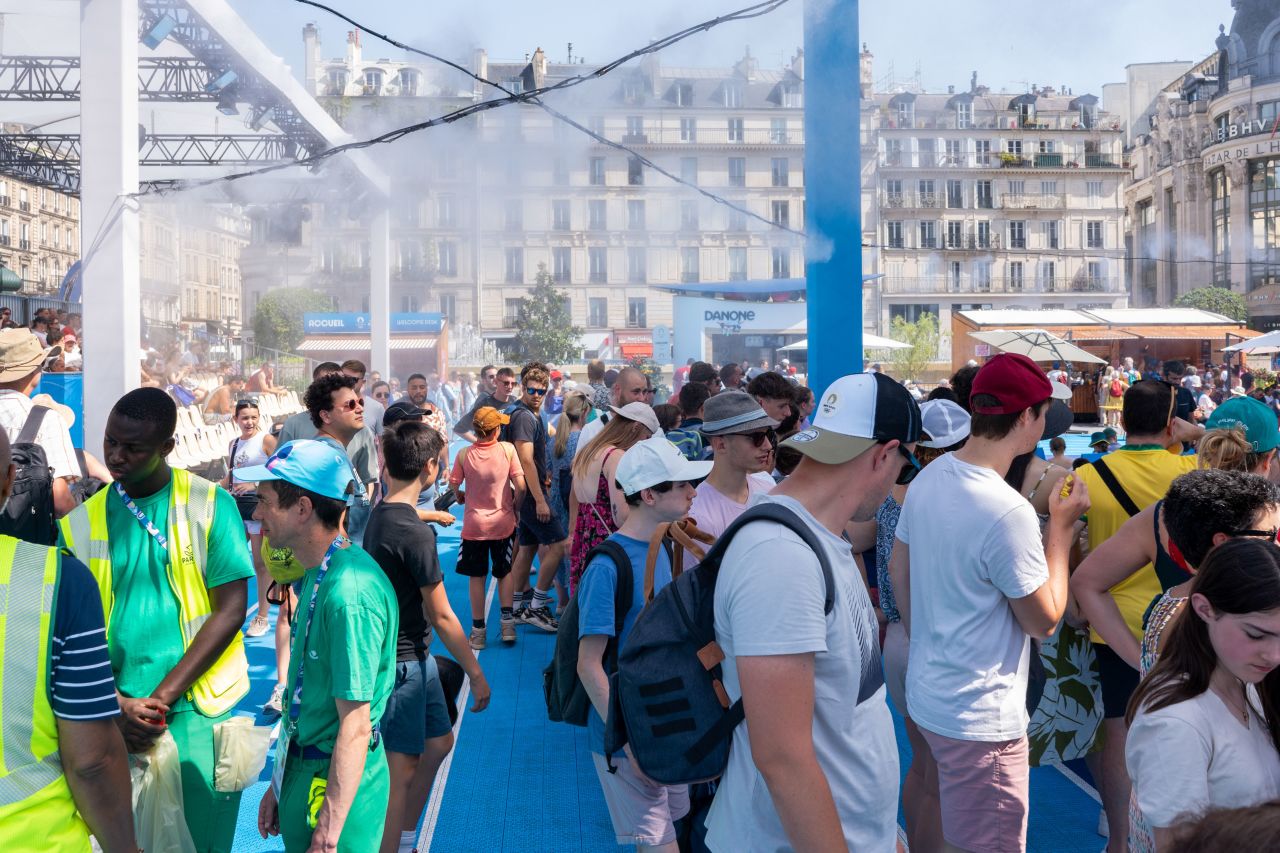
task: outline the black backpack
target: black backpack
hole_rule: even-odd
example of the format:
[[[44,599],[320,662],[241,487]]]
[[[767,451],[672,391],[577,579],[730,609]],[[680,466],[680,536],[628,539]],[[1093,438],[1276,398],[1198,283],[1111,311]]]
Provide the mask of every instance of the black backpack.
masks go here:
[[[755,521],[771,521],[783,525],[799,536],[818,558],[825,582],[824,613],[829,614],[834,604],[835,582],[823,547],[809,527],[789,509],[772,501],[749,508],[728,527],[697,567],[678,576],[649,603],[635,621],[617,661],[617,670],[610,678],[610,709],[605,731],[605,749],[608,762],[629,743],[631,753],[645,775],[661,784],[676,785],[709,781],[722,775],[727,764],[732,733],[745,716],[741,699],[731,704],[722,682],[723,653],[716,641],[714,625],[714,594],[719,568],[730,543],[739,529]]]
[[[50,409],[34,404],[16,440],[11,447],[11,457],[15,470],[11,494],[0,515],[0,533],[36,544],[53,545],[57,540],[57,533],[53,495],[53,478],[44,449],[35,441],[42,421]]]
[[[576,592],[560,616],[553,658],[544,671],[544,692],[549,720],[553,722],[562,722],[583,727],[587,725],[591,703],[577,672],[579,637],[578,593]],[[604,665],[606,673],[615,672],[618,658],[617,638],[621,633],[624,620],[633,603],[634,577],[630,560],[622,546],[606,538],[586,555],[583,564],[589,567],[595,556],[602,555],[612,560],[617,569],[617,581],[615,594],[615,631],[606,648]]]

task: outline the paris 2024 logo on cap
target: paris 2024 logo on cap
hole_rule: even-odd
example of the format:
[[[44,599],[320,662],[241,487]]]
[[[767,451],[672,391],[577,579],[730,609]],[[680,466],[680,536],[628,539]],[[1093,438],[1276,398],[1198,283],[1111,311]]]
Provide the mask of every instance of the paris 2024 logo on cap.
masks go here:
[[[821,405],[822,414],[827,417],[833,416],[838,409],[838,405],[839,401],[838,394],[832,392],[824,399]]]

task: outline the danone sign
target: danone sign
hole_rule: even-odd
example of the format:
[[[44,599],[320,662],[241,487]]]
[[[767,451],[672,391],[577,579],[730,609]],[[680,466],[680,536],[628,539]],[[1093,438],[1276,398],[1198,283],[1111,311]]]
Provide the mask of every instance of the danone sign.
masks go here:
[[[369,313],[305,313],[303,318],[305,334],[351,334],[368,335],[371,330],[371,321]],[[391,313],[389,331],[395,333],[417,333],[436,334],[443,330],[443,317],[442,313],[417,312]]]
[[[737,302],[720,299],[678,296],[675,301],[676,323],[692,318],[701,328],[716,332],[727,329],[735,331],[779,333],[798,328],[802,333],[807,320],[807,305],[803,302],[770,303],[764,302]]]

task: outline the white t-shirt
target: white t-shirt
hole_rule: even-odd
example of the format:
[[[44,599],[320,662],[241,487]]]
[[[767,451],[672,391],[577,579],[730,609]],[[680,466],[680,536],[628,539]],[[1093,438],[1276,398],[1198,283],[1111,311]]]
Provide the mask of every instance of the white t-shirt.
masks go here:
[[[1049,578],[1039,526],[1033,507],[994,471],[963,462],[947,453],[926,467],[910,486],[896,529],[896,537],[910,546],[910,593],[911,637],[906,686],[909,715],[920,726],[939,735],[962,740],[998,742],[1025,736],[1028,719],[1025,708],[1029,668],[1029,643],[1008,602],[1036,591]]]
[[[721,567],[715,593],[715,631],[724,653],[724,685],[732,701],[742,697],[736,663],[738,657],[815,653],[815,699],[812,735],[817,757],[830,786],[849,851],[885,851],[895,849],[899,767],[892,722],[885,695],[875,614],[847,542],[818,523],[795,499],[779,496],[760,496],[751,503],[775,502],[795,511],[824,544],[835,582],[834,607],[824,616],[825,584],[818,559],[799,537],[779,525],[761,521],[745,528],[733,539]],[[749,719],[735,729],[729,762],[708,817],[707,846],[714,851],[777,851],[791,848],[764,779],[753,761],[748,733]]]
[[[44,450],[53,478],[79,478],[82,474],[68,428],[56,411],[48,410],[45,414],[34,441]],[[14,390],[0,389],[0,427],[4,428],[11,444],[16,442],[27,419],[35,404],[26,395]]]
[[[578,444],[578,448],[585,448],[589,442],[593,440],[603,429],[605,423],[601,417],[597,417],[587,424],[581,429]],[[609,419],[617,417],[616,413],[608,412]]]
[[[716,537],[720,536],[733,520],[743,513],[752,499],[757,495],[771,492],[775,485],[773,478],[767,473],[759,472],[747,476],[749,494],[747,503],[737,503],[706,482],[699,484],[689,514],[697,523],[699,529]]]
[[[1191,699],[1154,711],[1137,713],[1126,740],[1126,762],[1139,808],[1152,827],[1170,827],[1182,816],[1192,817],[1210,809],[1245,807],[1280,798],[1280,758],[1266,725],[1255,709],[1261,705],[1255,688],[1251,684],[1246,688],[1252,706],[1248,729],[1211,689]]]

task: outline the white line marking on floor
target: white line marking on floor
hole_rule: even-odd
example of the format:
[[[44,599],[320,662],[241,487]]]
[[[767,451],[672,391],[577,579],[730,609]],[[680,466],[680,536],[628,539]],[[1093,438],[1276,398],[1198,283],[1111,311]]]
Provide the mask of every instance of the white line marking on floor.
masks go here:
[[[452,749],[442,763],[437,773],[426,809],[423,825],[416,844],[416,849],[425,853],[430,850],[443,799],[454,753]],[[465,677],[457,701],[458,715],[453,730],[454,741],[456,750],[460,729],[467,709],[470,690],[469,677]],[[492,601],[496,590],[496,579],[491,577],[487,588],[484,609],[486,619],[491,610]],[[483,652],[476,652],[477,661]]]
[[[1064,765],[1057,763],[1049,764],[1056,769],[1083,791],[1096,802],[1101,805],[1100,795],[1094,787],[1090,785],[1082,778],[1069,768]]]

